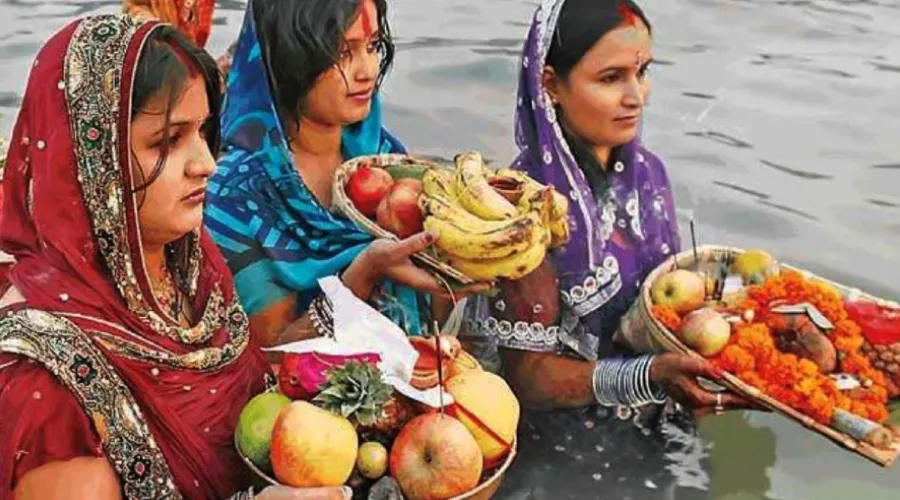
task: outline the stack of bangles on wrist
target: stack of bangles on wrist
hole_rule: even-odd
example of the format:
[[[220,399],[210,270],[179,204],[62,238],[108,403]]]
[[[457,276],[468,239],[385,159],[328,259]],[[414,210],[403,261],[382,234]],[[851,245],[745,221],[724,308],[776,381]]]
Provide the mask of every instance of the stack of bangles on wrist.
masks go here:
[[[252,486],[249,490],[239,491],[233,495],[227,500],[252,500],[255,498],[254,489]]]
[[[655,356],[651,355],[646,355],[630,359],[620,358],[603,359],[597,362],[593,374],[593,390],[595,398],[599,404],[608,407],[626,405],[633,408],[650,404],[665,404],[668,394],[662,389],[653,384],[650,379],[650,368]]]
[[[309,317],[317,333],[321,336],[330,338],[334,338],[334,328],[333,309],[329,299],[324,295],[320,295],[311,302],[308,311]]]

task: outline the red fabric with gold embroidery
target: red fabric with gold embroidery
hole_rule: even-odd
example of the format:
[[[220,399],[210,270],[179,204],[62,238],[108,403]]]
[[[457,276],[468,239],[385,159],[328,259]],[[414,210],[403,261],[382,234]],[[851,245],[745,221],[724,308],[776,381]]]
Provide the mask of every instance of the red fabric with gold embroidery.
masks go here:
[[[92,229],[92,217],[109,207],[90,202],[79,179],[78,144],[85,145],[73,132],[106,140],[100,147],[115,147],[114,165],[91,165],[97,172],[116,170],[127,187],[132,185],[129,141],[131,78],[137,65],[140,48],[156,23],[145,23],[136,29],[120,17],[106,16],[113,28],[129,33],[121,62],[73,75],[63,73],[76,48],[96,59],[101,52],[89,47],[74,47],[80,19],[55,34],[37,54],[11,141],[3,188],[5,201],[0,222],[0,249],[17,258],[10,279],[32,308],[66,315],[94,339],[98,332],[117,338],[134,338],[174,355],[186,355],[202,348],[219,348],[233,340],[226,320],[201,344],[185,344],[159,333],[126,302],[120,290],[123,285],[111,275],[107,240],[101,246]],[[250,485],[251,478],[233,447],[233,434],[241,408],[252,396],[264,390],[269,367],[263,354],[252,341],[230,361],[208,369],[191,369],[124,355],[102,348],[104,355],[132,392],[183,496],[189,498],[225,498]],[[78,456],[100,454],[97,434],[70,393],[39,364],[14,355],[0,354],[0,497],[5,497],[24,473],[46,463]],[[120,83],[120,105],[96,130],[84,130],[81,116],[71,112],[65,89],[73,80],[103,79],[96,84]],[[214,289],[220,289],[226,305],[235,300],[231,275],[214,242],[204,231],[199,236],[199,276],[193,300],[195,311],[203,311]],[[136,282],[146,305],[149,283],[143,264],[134,196],[125,196],[121,212],[128,222],[124,225]],[[88,46],[93,38],[111,35],[95,31],[81,40]]]

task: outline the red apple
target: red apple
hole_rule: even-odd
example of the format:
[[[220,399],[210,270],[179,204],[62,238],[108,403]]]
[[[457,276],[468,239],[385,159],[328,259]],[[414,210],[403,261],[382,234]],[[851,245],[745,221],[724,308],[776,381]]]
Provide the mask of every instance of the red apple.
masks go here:
[[[401,179],[394,184],[378,206],[376,212],[376,222],[380,227],[393,233],[403,239],[423,231],[424,215],[419,205],[418,199],[423,190],[421,181],[414,179]]]
[[[711,357],[719,353],[729,342],[731,331],[731,326],[718,311],[712,308],[703,308],[692,312],[685,317],[677,335],[693,350],[705,357]]]
[[[391,450],[389,465],[390,475],[396,479],[405,496],[411,500],[445,500],[462,494],[476,487],[481,477],[483,466],[483,457],[480,447],[471,433],[460,421],[446,414],[431,413],[415,417],[403,428],[395,440]]]
[[[374,218],[379,204],[390,190],[394,182],[389,173],[385,169],[361,166],[347,178],[346,191],[348,196],[354,205],[361,213],[370,218]]]

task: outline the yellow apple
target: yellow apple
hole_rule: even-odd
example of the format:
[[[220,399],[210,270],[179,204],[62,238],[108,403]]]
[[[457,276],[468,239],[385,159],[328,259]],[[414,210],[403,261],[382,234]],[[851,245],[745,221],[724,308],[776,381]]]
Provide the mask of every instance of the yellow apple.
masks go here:
[[[697,309],[704,304],[706,293],[706,284],[704,278],[698,273],[682,269],[679,269],[668,273],[656,280],[651,287],[651,298],[655,304],[671,307],[677,314],[683,314]]]
[[[772,255],[763,250],[755,249],[751,249],[746,251],[735,257],[731,267],[731,272],[741,276],[744,284],[758,284],[763,282],[767,278],[778,274],[779,270],[778,264]]]

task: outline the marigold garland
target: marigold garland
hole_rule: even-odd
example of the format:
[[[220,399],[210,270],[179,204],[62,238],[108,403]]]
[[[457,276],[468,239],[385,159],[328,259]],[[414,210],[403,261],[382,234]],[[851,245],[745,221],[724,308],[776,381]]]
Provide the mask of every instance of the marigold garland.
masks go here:
[[[840,391],[832,379],[819,371],[817,366],[811,361],[778,351],[769,327],[764,321],[735,324],[729,344],[711,362],[783,403],[810,416],[822,424],[829,424],[835,409],[839,408],[882,424],[889,415],[885,405],[888,395],[883,374],[871,366],[868,359],[860,353],[864,338],[858,325],[849,318],[839,292],[827,284],[806,279],[798,272],[784,269],[779,276],[770,277],[762,284],[748,287],[746,297],[740,306],[742,310],[753,310],[755,318],[765,318],[770,308],[780,303],[811,303],[835,325],[827,334],[837,350],[841,371],[856,376],[862,384],[862,389],[846,392]],[[668,325],[679,325],[681,320],[670,308],[653,306],[653,315],[670,330],[675,331]]]
[[[654,317],[662,323],[665,327],[671,331],[676,331],[680,328],[682,320],[676,311],[669,306],[654,304],[652,307],[652,313]]]

